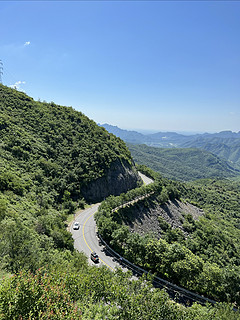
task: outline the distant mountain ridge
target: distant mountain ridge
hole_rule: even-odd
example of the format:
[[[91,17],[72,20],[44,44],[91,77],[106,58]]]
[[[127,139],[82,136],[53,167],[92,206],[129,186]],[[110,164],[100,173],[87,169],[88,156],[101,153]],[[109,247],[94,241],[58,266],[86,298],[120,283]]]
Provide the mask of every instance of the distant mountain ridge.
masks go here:
[[[175,132],[159,132],[151,134],[145,134],[132,130],[127,130],[119,128],[119,127],[104,123],[105,124],[100,124],[98,125],[104,127],[108,131],[123,139],[130,140],[137,140],[137,142],[141,142],[141,140],[150,141],[156,141],[160,139],[164,140],[168,140],[175,139],[180,141],[180,139],[185,139],[189,141],[200,138],[211,138],[216,137],[214,138],[231,139],[240,139],[240,131],[238,132],[227,131],[223,131],[216,133],[205,133],[199,134],[201,133],[189,135],[180,134]]]
[[[130,131],[119,128],[120,127],[110,125],[105,123],[106,124],[99,124],[99,126],[101,126],[105,128],[108,132],[112,133],[118,137],[120,137],[122,140],[133,143],[140,143],[138,142],[143,141],[148,138],[147,137],[147,136],[141,133],[134,131]]]
[[[126,142],[130,143],[139,144],[145,144],[149,146],[155,147],[168,148],[196,148],[204,150],[212,153],[236,165],[240,166],[240,132],[224,131],[217,133],[205,133],[201,134],[187,135],[179,134],[175,132],[159,132],[157,133],[144,135],[144,134],[134,131],[130,131],[121,129],[116,126],[112,126],[108,124],[101,124],[109,132],[119,137]]]

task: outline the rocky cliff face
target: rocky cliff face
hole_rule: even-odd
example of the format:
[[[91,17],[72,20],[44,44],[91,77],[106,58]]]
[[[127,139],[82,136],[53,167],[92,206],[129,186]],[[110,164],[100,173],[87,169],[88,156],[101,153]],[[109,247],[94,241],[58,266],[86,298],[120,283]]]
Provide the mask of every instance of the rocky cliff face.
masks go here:
[[[83,187],[81,191],[85,199],[89,202],[97,202],[101,201],[106,197],[110,195],[119,195],[142,184],[142,181],[138,174],[136,169],[134,166],[130,165],[128,161],[118,159],[110,165],[110,168],[106,172],[104,176],[96,180],[91,182],[87,185]]]

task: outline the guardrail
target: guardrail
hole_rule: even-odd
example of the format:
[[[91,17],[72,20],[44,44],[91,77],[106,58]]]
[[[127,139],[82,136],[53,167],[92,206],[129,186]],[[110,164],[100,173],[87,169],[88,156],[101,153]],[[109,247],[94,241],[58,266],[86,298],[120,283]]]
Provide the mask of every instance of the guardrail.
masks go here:
[[[159,277],[154,275],[138,266],[132,263],[120,255],[109,246],[103,239],[99,233],[98,235],[99,239],[105,247],[105,250],[109,252],[109,254],[117,259],[120,264],[131,270],[132,270],[133,274],[137,274],[138,276],[142,276],[143,274],[151,276],[153,286],[159,288],[164,289],[168,293],[171,298],[180,303],[188,306],[195,302],[199,303],[203,305],[208,303],[213,305],[217,303],[217,302],[213,300],[192,292],[186,289],[180,287],[163,279]]]
[[[153,191],[144,195],[138,196],[133,199],[130,201],[126,202],[121,205],[116,207],[113,210],[112,208],[112,212],[115,212],[120,209],[124,208],[129,205],[133,204],[141,200],[143,200],[152,195],[153,194],[155,193]]]
[[[105,247],[105,250],[109,252],[110,255],[115,257],[121,265],[131,270],[132,270],[133,274],[137,274],[139,276],[145,275],[149,275],[152,280],[153,287],[164,289],[169,295],[173,299],[177,302],[189,306],[196,302],[202,305],[211,304],[213,305],[219,302],[190,291],[184,288],[180,287],[161,278],[149,272],[134,264],[120,255],[109,246],[103,239],[99,233],[97,233],[100,240]],[[112,213],[123,207],[148,197],[154,193],[154,191],[151,192],[144,195],[138,196],[131,201],[125,203],[113,209],[112,208]],[[239,311],[237,308],[233,307],[233,311]]]

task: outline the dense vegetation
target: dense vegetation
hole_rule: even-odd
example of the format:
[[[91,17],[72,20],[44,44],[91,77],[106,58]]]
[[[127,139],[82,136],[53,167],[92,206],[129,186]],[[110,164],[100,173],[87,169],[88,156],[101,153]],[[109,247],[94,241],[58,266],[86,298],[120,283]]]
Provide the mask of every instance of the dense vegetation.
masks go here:
[[[26,188],[33,188],[33,180],[39,193],[46,193],[52,197],[54,201],[61,202],[65,191],[69,192],[71,198],[75,200],[82,197],[81,189],[91,181],[103,176],[113,161],[119,159],[131,162],[131,155],[123,142],[97,125],[81,113],[76,111],[69,107],[64,107],[50,103],[37,102],[23,93],[0,85],[0,104],[1,116],[0,120],[1,138],[1,166],[5,170],[1,173],[2,191],[10,186],[13,191],[22,194]]]
[[[142,134],[138,132],[125,130],[106,124],[101,125],[106,128],[110,132],[114,134],[122,139],[126,142],[138,144],[145,144],[149,146],[164,148],[197,148],[214,154],[221,158],[226,160],[230,162],[234,165],[239,169],[240,163],[240,131],[237,133],[229,131],[224,131],[217,133],[209,133],[190,135],[186,135],[180,134],[173,132],[160,132],[152,134]]]
[[[240,316],[227,305],[221,304],[215,307],[202,307],[197,305],[187,308],[172,302],[164,291],[152,289],[151,284],[143,280],[130,281],[131,275],[120,271],[114,273],[104,268],[89,267],[85,256],[74,251],[71,234],[66,230],[66,219],[77,207],[84,206],[85,202],[82,193],[82,188],[95,179],[104,175],[107,168],[117,159],[131,162],[130,154],[123,142],[99,127],[85,116],[71,108],[63,107],[50,103],[36,102],[25,94],[0,85],[0,229],[0,319],[6,320],[55,319],[170,319],[216,319],[235,320]],[[152,192],[151,187],[148,192]]]
[[[220,157],[238,165],[238,169],[240,165],[240,132],[236,133],[228,132],[223,132],[218,134],[213,135],[201,136],[191,141],[185,142],[181,147],[191,148],[193,147],[205,150],[215,154]]]
[[[171,148],[173,149],[151,147],[144,145],[127,144],[135,161],[139,164],[147,165],[155,171],[160,173],[167,178],[183,181],[187,181],[199,179],[216,177],[221,178],[232,177],[240,175],[240,170],[235,169],[225,160],[223,160],[212,154],[203,150],[197,149]]]
[[[0,287],[0,319],[5,320],[56,319],[54,320],[69,319],[77,319],[88,320],[92,319],[127,320],[180,320],[184,319],[189,320],[235,320],[239,319],[239,314],[231,310],[231,307],[225,304],[220,304],[213,308],[209,306],[205,307],[195,304],[191,307],[186,308],[169,300],[168,295],[162,290],[157,289],[153,290],[151,284],[143,279],[136,281],[130,281],[131,274],[123,272],[119,270],[114,273],[104,268],[89,267],[83,259],[78,253],[79,257],[71,260],[65,260],[62,266],[59,264],[57,269],[53,270],[48,268],[44,268],[37,270],[34,274],[27,271],[23,271],[8,279],[3,280]]]
[[[112,210],[115,206],[130,200],[132,196],[132,191],[116,198],[111,197],[101,204],[97,218],[99,231],[115,250],[134,263],[182,286],[220,301],[227,301],[240,304],[239,294],[240,274],[240,247],[239,243],[240,231],[239,227],[240,211],[239,204],[240,196],[239,192],[240,186],[231,182],[206,180],[193,184],[182,184],[158,177],[154,184],[139,189],[138,193],[148,195],[145,199],[131,204],[115,211]],[[123,223],[127,218],[131,219],[132,206],[138,206],[141,211],[150,206],[178,198],[196,205],[205,210],[205,215],[198,220],[194,220],[191,215],[184,214],[183,229],[190,235],[186,238],[183,231],[172,227],[159,216],[159,223],[162,230],[162,237],[158,241],[153,234],[146,234],[142,236],[136,233],[129,232],[128,227]]]
[[[66,215],[73,212],[78,207],[83,206],[85,202],[81,190],[91,182],[104,175],[111,163],[117,159],[131,162],[131,155],[122,141],[98,126],[81,113],[70,108],[47,103],[37,102],[23,93],[0,85],[0,136],[1,140],[0,149],[0,232],[1,241],[0,245],[1,259],[0,265],[11,272],[15,272],[24,267],[33,270],[50,261],[54,260],[55,249],[73,250],[73,244],[71,236],[65,229]]]

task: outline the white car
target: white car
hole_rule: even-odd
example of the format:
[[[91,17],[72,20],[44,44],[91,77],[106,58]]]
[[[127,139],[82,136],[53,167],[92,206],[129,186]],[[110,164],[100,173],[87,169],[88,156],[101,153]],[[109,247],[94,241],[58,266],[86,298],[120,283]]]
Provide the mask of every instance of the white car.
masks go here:
[[[73,229],[74,230],[79,230],[80,226],[79,222],[74,222]]]

